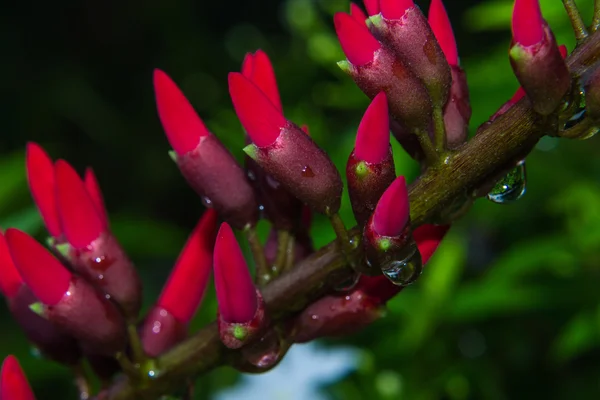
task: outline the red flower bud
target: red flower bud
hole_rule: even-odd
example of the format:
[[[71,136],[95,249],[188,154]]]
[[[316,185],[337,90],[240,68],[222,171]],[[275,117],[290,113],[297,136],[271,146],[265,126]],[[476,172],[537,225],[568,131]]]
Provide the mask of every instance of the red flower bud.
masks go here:
[[[132,319],[136,318],[141,306],[141,284],[140,279],[135,268],[117,241],[107,229],[107,225],[76,171],[66,161],[58,160],[55,167],[56,191],[58,209],[65,236],[71,247],[68,257],[75,270],[83,275],[99,287],[121,306],[127,317]]]
[[[244,61],[242,70],[242,74],[256,85],[267,97],[277,109],[281,112],[283,111],[274,71],[270,60],[264,51],[258,49],[253,55],[248,54]]]
[[[373,228],[376,233],[383,236],[399,236],[405,228],[409,220],[409,207],[408,192],[404,176],[399,176],[385,191],[378,202],[373,215]]]
[[[177,155],[176,162],[182,174],[188,183],[209,206],[215,208],[221,217],[237,228],[242,229],[248,225],[254,225],[258,217],[258,207],[253,190],[248,181],[245,173],[231,154],[214,135],[210,133],[178,87],[164,72],[155,69],[154,80],[158,113],[168,138]]]
[[[430,125],[432,112],[431,101],[423,82],[399,59],[373,37],[367,28],[345,13],[337,13],[334,17],[337,35],[349,61],[338,62],[339,67],[350,75],[358,86],[371,100],[382,91],[386,93],[391,115],[406,127],[411,134],[417,131],[427,131]]]
[[[30,190],[34,201],[39,211],[47,230],[52,237],[59,238],[62,234],[62,230],[57,210],[55,193],[54,174],[54,166],[52,161],[45,151],[37,144],[33,142],[29,142],[26,147],[26,162],[27,176]]]
[[[227,347],[234,348],[240,347],[252,337],[254,337],[261,331],[265,324],[265,310],[261,294],[255,287],[240,248],[230,227],[227,223],[223,223],[218,232],[214,250],[214,271],[215,287],[219,310],[219,331],[223,342]]]
[[[433,32],[444,54],[447,61],[450,66],[459,66],[459,61],[457,47],[451,23],[449,19],[445,8],[441,0],[432,0],[429,8],[428,21]]]
[[[571,86],[571,77],[565,62],[557,45],[553,34],[549,27],[543,19],[539,5],[538,0],[517,0],[514,4],[512,25],[513,35],[513,43],[509,51],[510,61],[516,76],[532,104],[533,109],[539,114],[548,115],[556,109]]]
[[[385,93],[381,92],[375,98],[367,110],[359,126],[357,135],[355,148],[348,160],[346,170],[348,185],[348,190],[353,211],[357,221],[360,226],[364,225],[374,210],[377,202],[385,190],[395,180],[395,171],[393,157],[389,139],[389,122],[387,101]]]
[[[335,29],[341,45],[342,49],[346,55],[350,63],[356,66],[361,66],[373,61],[375,52],[381,48],[381,44],[373,37],[366,26],[358,22],[352,17],[345,13],[339,12],[334,15],[334,21]]]
[[[185,338],[187,334],[187,325],[192,318],[201,302],[208,283],[213,261],[213,250],[216,232],[217,214],[214,210],[208,209],[199,221],[180,254],[156,304],[148,313],[140,330],[140,337],[146,353],[152,357],[158,356]]]
[[[24,283],[13,261],[4,237],[0,232],[0,292],[6,297],[9,310],[29,341],[37,347],[43,355],[60,363],[68,365],[74,365],[79,361],[81,354],[77,343],[74,339],[58,329],[47,320],[32,311],[31,306],[39,301]]]
[[[445,57],[432,31],[426,18],[412,0],[380,0],[381,14],[370,18],[372,31],[376,37],[390,48],[411,70],[415,75],[421,79],[427,88],[433,103],[441,107],[446,104],[451,81],[450,69]]]
[[[35,400],[35,397],[27,379],[17,360],[13,355],[9,355],[3,361],[0,373],[0,399],[5,400]]]
[[[116,352],[124,350],[126,342],[125,327],[123,319],[116,307],[101,294],[84,280],[73,275],[42,246],[26,234],[10,227],[6,232],[6,240],[13,260],[26,284],[40,301],[35,311],[62,330],[81,341],[82,347],[87,351],[94,354],[114,355]]]
[[[247,146],[244,150],[253,160],[286,189],[299,199],[318,211],[329,215],[338,211],[341,199],[342,183],[338,172],[326,153],[315,144],[310,137],[294,124],[284,118],[259,88],[239,73],[230,73],[229,78],[230,94],[238,117],[254,144]]]

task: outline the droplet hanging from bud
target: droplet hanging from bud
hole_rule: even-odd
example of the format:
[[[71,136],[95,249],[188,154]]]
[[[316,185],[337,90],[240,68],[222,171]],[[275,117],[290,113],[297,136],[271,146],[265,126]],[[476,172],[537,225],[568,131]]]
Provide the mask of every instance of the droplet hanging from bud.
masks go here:
[[[406,246],[410,248],[409,254],[406,258],[399,260],[392,260],[381,265],[381,270],[384,276],[390,280],[394,284],[398,286],[406,286],[411,284],[419,277],[422,272],[422,260],[421,255],[417,248],[416,244],[414,241]]]

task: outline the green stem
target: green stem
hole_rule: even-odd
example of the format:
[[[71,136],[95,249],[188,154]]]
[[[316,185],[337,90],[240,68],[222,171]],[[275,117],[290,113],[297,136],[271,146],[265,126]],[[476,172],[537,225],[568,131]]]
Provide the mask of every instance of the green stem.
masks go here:
[[[446,150],[447,146],[446,134],[443,113],[443,108],[439,106],[435,106],[433,109],[434,133],[435,143],[435,149],[438,155],[442,153]]]
[[[334,230],[342,251],[346,255],[350,266],[354,266],[355,262],[350,256],[353,251],[353,247],[350,241],[350,237],[346,228],[341,218],[337,212],[329,217],[331,225]]]
[[[595,0],[594,3],[594,13],[591,26],[591,29],[593,32],[597,31],[600,26],[600,0]]]
[[[265,256],[263,247],[258,237],[255,226],[247,226],[245,230],[246,237],[249,243],[252,254],[255,262],[256,270],[256,280],[258,285],[262,287],[268,283],[273,278]]]
[[[289,231],[283,230],[277,231],[278,240],[276,257],[274,265],[272,267],[272,271],[273,277],[277,277],[285,267],[286,263],[287,255],[288,244],[290,240],[291,236]]]
[[[134,364],[140,365],[147,360],[147,356],[143,348],[137,329],[136,324],[130,321],[127,325],[127,330],[129,341],[129,343],[132,354]]]
[[[575,36],[578,42],[579,42],[588,37],[588,32],[580,13],[576,5],[574,0],[563,0],[563,4],[570,20],[574,31]]]
[[[434,147],[427,131],[425,130],[416,130],[415,134],[424,153],[428,165],[434,165],[438,160],[438,155]]]
[[[89,399],[90,393],[90,380],[82,361],[80,363],[73,367],[73,374],[75,378],[75,385],[79,394],[79,400],[85,400]]]
[[[288,242],[288,247],[286,251],[287,251],[286,263],[284,267],[284,271],[290,270],[293,267],[295,259],[295,249],[296,241],[294,237],[292,237]]]

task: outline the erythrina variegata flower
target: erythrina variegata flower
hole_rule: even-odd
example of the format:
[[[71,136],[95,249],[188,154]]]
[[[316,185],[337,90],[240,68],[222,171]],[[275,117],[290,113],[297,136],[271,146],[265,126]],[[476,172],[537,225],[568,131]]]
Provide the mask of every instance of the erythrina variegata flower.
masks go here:
[[[75,270],[83,275],[92,282],[98,284],[125,312],[128,319],[132,320],[136,318],[141,306],[141,283],[135,268],[114,236],[110,233],[104,212],[99,210],[99,197],[94,201],[83,182],[75,170],[65,160],[58,160],[55,165],[55,172],[57,207],[65,238],[71,247],[68,257]]]
[[[407,66],[403,61],[397,57],[386,47],[376,40],[364,24],[360,24],[348,14],[342,13],[335,13],[334,18],[335,29],[342,48],[348,60],[337,63],[341,69],[350,75],[358,86],[371,100],[381,91],[385,91],[388,101],[390,114],[411,133],[428,131],[431,120],[432,112],[431,100],[423,83]]]
[[[359,226],[363,226],[374,210],[377,202],[385,190],[395,179],[394,161],[390,144],[388,108],[386,94],[382,91],[374,99],[366,111],[357,131],[355,148],[349,157],[346,167],[346,173],[348,184],[348,190],[353,211]]]
[[[0,400],[35,400],[34,394],[25,375],[20,366],[17,359],[12,355],[8,355],[3,362],[0,371]]]
[[[223,343],[230,348],[238,348],[253,338],[262,333],[266,323],[265,309],[261,294],[254,285],[242,253],[231,228],[227,223],[222,223],[217,236],[214,251],[214,277],[219,311],[218,322],[220,336]]]
[[[238,164],[230,153],[215,136],[211,134],[176,84],[163,71],[156,69],[154,73],[154,84],[158,114],[168,139],[176,154],[175,160],[181,172],[191,187],[227,221],[236,228],[243,229],[256,223],[258,216],[258,206],[252,189],[244,171]]]
[[[381,13],[370,17],[371,28],[375,36],[389,47],[411,70],[414,74],[422,80],[429,92],[434,106],[443,107],[447,100],[451,82],[450,68],[438,43],[433,34],[426,18],[412,0],[380,0]]]
[[[80,277],[74,275],[36,241],[26,234],[13,228],[8,228],[5,235],[11,256],[23,280],[39,301],[32,309],[65,332],[79,340],[83,349],[91,354],[112,355],[125,349],[125,324],[120,312],[105,296]]]
[[[27,339],[35,345],[43,355],[58,362],[68,365],[74,365],[80,360],[81,352],[75,339],[59,329],[50,322],[33,311],[30,307],[39,301],[24,282],[12,260],[4,235],[0,232],[0,291],[6,298],[9,310],[17,323],[26,335]]]
[[[170,275],[154,307],[148,312],[140,331],[140,337],[146,353],[152,357],[156,357],[182,340],[186,337],[188,324],[194,315],[202,300],[209,280],[213,262],[213,250],[217,226],[217,213],[212,209],[208,209],[199,221],[180,254]]]
[[[541,115],[548,115],[556,109],[571,85],[570,75],[565,62],[556,43],[553,33],[543,18],[538,0],[516,0],[514,6],[512,20],[513,43],[510,49],[510,61],[516,76],[531,102],[534,110]]]
[[[354,3],[350,2],[350,15],[358,22],[362,24],[366,21],[367,17],[360,7]]]
[[[271,175],[291,193],[314,209],[327,215],[335,214],[339,210],[343,186],[337,169],[324,151],[318,147],[310,137],[297,126],[286,119],[258,87],[240,73],[229,73],[229,88],[232,101],[237,115],[254,144],[248,146],[243,150],[267,173]]]

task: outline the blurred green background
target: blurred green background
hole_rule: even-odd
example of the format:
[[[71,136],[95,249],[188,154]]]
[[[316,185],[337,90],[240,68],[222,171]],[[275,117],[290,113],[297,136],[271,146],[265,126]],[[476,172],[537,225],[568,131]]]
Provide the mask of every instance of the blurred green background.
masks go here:
[[[369,101],[334,64],[344,57],[333,33],[332,14],[349,9],[347,0],[268,0],[259,2],[143,1],[63,1],[55,2],[16,2],[3,4],[0,20],[1,77],[0,115],[4,124],[0,142],[0,227],[19,227],[43,239],[45,232],[28,193],[24,170],[24,145],[29,140],[38,142],[55,158],[65,158],[80,171],[93,165],[104,192],[113,230],[140,269],[145,285],[145,303],[148,307],[156,297],[183,242],[203,210],[199,199],[187,186],[167,154],[169,147],[156,116],[151,79],[153,67],[164,69],[179,84],[212,131],[240,158],[244,139],[228,98],[226,73],[239,69],[245,52],[262,48],[272,57],[287,117],[300,124],[307,123],[314,139],[326,149],[341,170],[352,147],[355,129]],[[418,283],[390,302],[388,316],[354,337],[324,343],[328,346],[354,347],[360,351],[355,370],[322,388],[322,395],[337,399],[600,399],[600,183],[600,142],[594,138],[585,143],[544,138],[528,159],[528,190],[525,197],[510,207],[479,200],[467,217],[455,225]],[[455,29],[463,67],[467,70],[474,111],[471,132],[489,117],[518,88],[507,58],[511,1],[445,1]],[[36,359],[2,303],[0,310],[0,359],[11,352],[19,357],[39,399],[75,398],[67,370],[50,362]],[[543,11],[559,40],[573,50],[574,41],[560,0],[542,0]],[[197,398],[206,399],[240,379],[236,372],[224,367],[198,380]],[[217,304],[209,293],[191,330],[197,329],[214,317]],[[316,245],[323,245],[334,237],[325,220],[316,218],[313,230]],[[395,146],[398,172],[415,178],[418,167]],[[345,197],[342,215],[348,224],[354,223]],[[591,17],[592,0],[577,3]],[[294,386],[293,374],[287,384]]]

